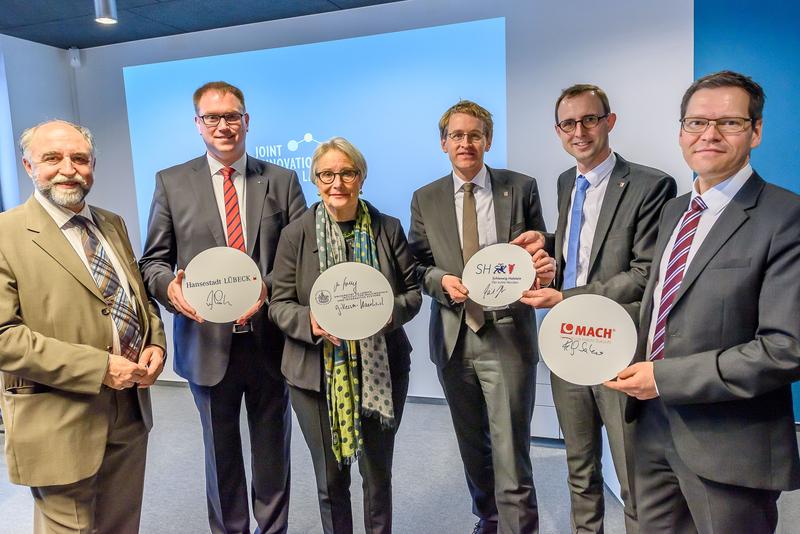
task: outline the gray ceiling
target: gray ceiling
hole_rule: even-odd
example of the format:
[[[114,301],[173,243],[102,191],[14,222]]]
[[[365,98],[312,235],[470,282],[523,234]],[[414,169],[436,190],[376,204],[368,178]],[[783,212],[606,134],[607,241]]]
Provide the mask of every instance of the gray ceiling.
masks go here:
[[[117,0],[118,25],[102,25],[94,22],[94,0],[0,0],[0,33],[65,49],[71,47],[86,48],[110,44],[272,20],[394,2],[400,0]]]

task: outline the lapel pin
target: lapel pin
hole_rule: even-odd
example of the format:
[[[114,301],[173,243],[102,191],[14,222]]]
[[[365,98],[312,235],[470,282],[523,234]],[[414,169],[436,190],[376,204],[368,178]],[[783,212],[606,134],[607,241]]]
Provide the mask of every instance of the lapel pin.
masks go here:
[[[508,195],[508,191],[504,191],[503,194],[504,197],[507,197]]]
[[[620,181],[618,184],[619,187],[622,188],[625,186],[625,182],[624,181]]]

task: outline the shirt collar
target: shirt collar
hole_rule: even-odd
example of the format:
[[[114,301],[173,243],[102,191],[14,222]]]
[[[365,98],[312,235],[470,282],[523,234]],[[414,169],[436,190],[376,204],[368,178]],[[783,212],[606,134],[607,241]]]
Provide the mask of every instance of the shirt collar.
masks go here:
[[[476,185],[477,188],[490,189],[489,177],[486,165],[484,165],[481,169],[470,182]],[[452,175],[454,186],[454,192],[458,193],[466,182],[465,182],[456,175],[455,170],[453,170]]]
[[[615,154],[612,150],[608,157],[598,165],[586,173],[582,173],[576,168],[576,180],[579,175],[583,175],[589,183],[591,187],[597,187],[611,174],[616,164],[617,159]]]
[[[37,189],[34,192],[34,197],[51,217],[55,222],[59,228],[63,228],[76,214],[72,211],[55,204],[47,198]],[[88,204],[84,201],[83,209],[77,214],[86,218],[94,224],[94,220]]]
[[[230,165],[236,172],[242,176],[246,176],[246,168],[247,154],[245,153],[231,165]],[[208,153],[207,156],[211,176],[214,176],[220,172],[225,166]]]
[[[700,196],[708,208],[709,213],[718,214],[726,207],[748,179],[754,173],[751,166],[748,162],[744,167],[731,177],[721,182],[701,195],[696,191],[696,179],[692,187],[691,202],[695,197]]]

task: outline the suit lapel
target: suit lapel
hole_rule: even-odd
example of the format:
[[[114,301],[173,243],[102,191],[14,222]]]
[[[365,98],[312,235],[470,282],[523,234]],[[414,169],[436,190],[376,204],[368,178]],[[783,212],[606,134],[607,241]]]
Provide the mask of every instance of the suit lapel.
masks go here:
[[[32,195],[25,205],[27,216],[27,228],[32,236],[32,241],[51,257],[101,301],[105,299],[85,265],[55,222]]]
[[[245,180],[246,184],[245,194],[246,212],[247,250],[248,254],[252,256],[254,252],[261,224],[260,225],[269,185],[269,181],[266,175],[266,167],[248,156],[247,159]]]
[[[428,233],[436,232],[443,236],[441,240],[447,249],[445,256],[454,258],[455,263],[463,269],[464,265],[460,239],[461,228],[459,226],[455,207],[453,178],[451,174],[439,180],[435,194],[431,198],[433,213],[438,215],[438,223],[435,228],[427,228]]]
[[[675,202],[667,205],[661,222],[652,262],[651,273],[642,300],[640,312],[640,324],[639,328],[640,346],[644,348],[649,332],[652,313],[654,304],[653,300],[655,287],[660,273],[660,265],[667,245],[675,228],[681,219],[688,206],[690,195],[686,195]],[[643,350],[639,352],[644,354]]]
[[[224,229],[219,214],[219,210],[215,196],[208,163],[207,156],[203,156],[195,160],[194,173],[189,178],[190,184],[195,197],[196,213],[198,217],[204,219],[215,241],[217,246],[227,246],[227,241]]]
[[[575,167],[560,176],[558,183],[558,220],[555,235],[555,258],[558,266],[557,270],[559,276],[563,275],[563,251],[564,239],[570,206],[571,192],[574,187],[575,181]]]
[[[700,246],[688,267],[674,300],[673,307],[692,285],[710,261],[720,249],[749,217],[745,211],[754,206],[763,187],[763,180],[754,173],[728,205],[721,214]]]
[[[624,159],[617,155],[617,160],[614,168],[608,179],[609,183],[607,184],[599,215],[593,240],[587,274],[591,275],[596,260],[600,249],[605,240],[617,209],[629,182],[629,167],[627,163]]]
[[[508,243],[510,239],[511,213],[512,202],[514,190],[502,173],[492,170],[487,166],[488,179],[491,180],[492,187],[493,205],[498,243]]]

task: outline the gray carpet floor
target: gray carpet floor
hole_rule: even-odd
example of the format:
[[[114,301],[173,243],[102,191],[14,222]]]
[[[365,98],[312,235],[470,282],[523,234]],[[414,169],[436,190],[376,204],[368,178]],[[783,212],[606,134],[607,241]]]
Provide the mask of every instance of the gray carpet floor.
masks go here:
[[[474,521],[448,410],[445,405],[409,402],[397,439],[394,468],[395,530],[398,534],[458,534],[471,532]],[[147,534],[172,534],[208,532],[204,487],[202,441],[198,416],[188,388],[162,385],[153,388],[156,423],[150,438],[141,532]],[[560,442],[533,442],[531,450],[543,534],[570,532],[565,455]],[[316,534],[320,532],[318,507],[310,456],[295,421],[292,449],[292,487],[290,517],[290,534]],[[28,488],[10,485],[4,460],[0,457],[0,534],[24,534],[32,531],[32,502]],[[782,496],[779,533],[784,534],[800,534],[800,490]],[[624,534],[621,505],[607,492],[606,534]],[[363,532],[360,480],[357,469],[353,469],[352,501],[357,533]]]

